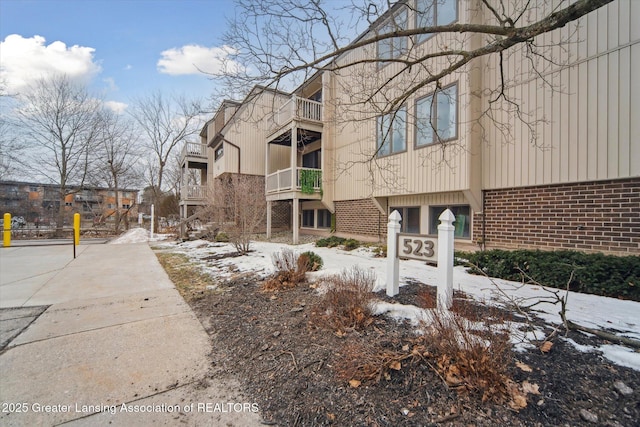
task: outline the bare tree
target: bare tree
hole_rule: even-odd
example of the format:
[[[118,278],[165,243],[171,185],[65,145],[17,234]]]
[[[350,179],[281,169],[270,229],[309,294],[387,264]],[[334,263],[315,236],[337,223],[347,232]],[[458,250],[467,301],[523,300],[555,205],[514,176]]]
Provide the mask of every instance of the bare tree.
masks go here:
[[[91,96],[84,86],[72,83],[68,76],[56,76],[37,81],[30,89],[18,97],[20,104],[16,111],[20,135],[30,150],[29,160],[36,174],[40,174],[59,185],[59,206],[57,218],[57,233],[61,232],[65,216],[65,198],[76,189],[82,187],[90,169],[91,155],[96,144],[99,130],[101,126],[99,114],[101,104],[99,100]]]
[[[143,143],[150,151],[152,158],[147,166],[146,175],[149,184],[154,190],[154,203],[160,196],[159,192],[163,191],[165,173],[171,159],[171,155],[175,148],[189,137],[200,131],[202,108],[200,100],[189,100],[181,96],[168,97],[159,92],[155,92],[149,96],[135,100],[131,114],[141,131],[143,138]]]
[[[235,246],[239,254],[246,254],[250,249],[250,244],[252,236],[265,224],[266,214],[266,201],[264,193],[264,182],[260,176],[232,174],[217,178],[214,184],[214,190],[210,195],[209,203],[203,210],[201,217],[207,217],[215,223],[220,230],[224,231]]]
[[[380,158],[392,133],[388,123],[409,121],[406,111],[397,113],[410,99],[430,92],[434,94],[424,110],[429,111],[445,97],[454,96],[446,89],[455,74],[471,79],[480,79],[473,72],[491,64],[491,75],[499,74],[495,84],[474,87],[472,98],[482,99],[483,105],[473,106],[474,118],[484,141],[489,140],[483,123],[489,123],[509,141],[515,140],[511,124],[514,118],[528,127],[528,138],[533,145],[538,144],[537,125],[545,119],[524,109],[511,89],[516,79],[540,78],[545,84],[553,84],[545,76],[551,67],[560,67],[569,63],[565,45],[574,42],[579,19],[614,0],[400,0],[352,0],[341,4],[316,0],[236,0],[237,10],[224,37],[225,43],[233,48],[223,75],[219,76],[232,93],[245,92],[257,83],[271,88],[290,89],[318,72],[338,76],[331,98],[325,96],[324,103],[333,102],[333,117],[325,117],[325,121],[333,120],[338,130],[357,122],[369,121],[377,117],[378,145],[372,146],[367,142],[360,147],[360,159],[337,165],[338,172],[349,169],[355,163],[364,164],[370,175],[377,173],[384,186],[397,186],[401,177],[392,157]],[[416,128],[442,149],[425,156],[421,163],[447,164],[455,151],[469,148],[451,141],[431,115],[430,120],[416,121]],[[558,39],[547,45],[544,35],[564,27]],[[504,70],[510,58],[521,70]]]
[[[96,166],[97,171],[100,175],[101,184],[106,184],[109,189],[115,193],[115,204],[114,212],[115,226],[115,232],[119,233],[122,217],[122,204],[120,198],[120,189],[139,184],[141,171],[138,165],[142,153],[138,144],[138,136],[132,123],[125,118],[109,110],[102,110],[101,115],[102,126],[99,135],[98,158]]]
[[[14,126],[9,118],[11,108],[15,102],[15,97],[7,92],[6,83],[0,79],[0,180],[5,180],[10,177],[20,175],[20,171],[25,168],[24,156],[25,146],[24,142],[19,139]]]

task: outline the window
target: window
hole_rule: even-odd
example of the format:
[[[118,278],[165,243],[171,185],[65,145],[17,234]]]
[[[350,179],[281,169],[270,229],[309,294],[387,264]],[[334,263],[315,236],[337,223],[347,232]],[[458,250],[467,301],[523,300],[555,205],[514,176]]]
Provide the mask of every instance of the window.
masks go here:
[[[439,142],[455,139],[457,136],[457,85],[454,84],[435,93],[422,98],[416,101],[416,146],[419,147]]]
[[[453,224],[455,228],[454,235],[457,238],[464,238],[469,239],[470,237],[471,222],[470,211],[470,206],[466,205],[461,206],[450,206],[448,207],[453,213],[456,219]],[[440,224],[439,217],[446,208],[447,210],[447,206],[431,206],[429,211],[430,219],[430,223],[429,234],[437,234],[438,230],[438,225]]]
[[[122,207],[124,209],[130,209],[131,205],[129,204],[123,204]]]
[[[415,28],[417,28],[451,24],[457,20],[457,0],[416,0]],[[416,44],[419,44],[429,38],[433,34],[421,34],[416,36]]]
[[[377,42],[378,58],[384,60],[393,59],[398,57],[405,53],[407,49],[407,37],[392,37]],[[395,15],[382,26],[379,28],[378,33],[380,35],[386,34],[407,29],[407,10],[405,9]]]
[[[317,150],[304,154],[302,158],[302,166],[306,168],[310,168],[319,169],[321,168],[321,150]]]
[[[319,209],[317,212],[318,223],[317,226],[319,228],[331,228],[331,213],[329,210],[325,209]]]
[[[315,211],[313,210],[303,210],[302,213],[302,225],[303,227],[314,228],[315,226]]]
[[[222,157],[224,152],[223,148],[223,144],[219,144],[221,145],[215,150],[215,159],[216,161]]]
[[[406,233],[411,233],[420,234],[420,207],[391,207],[389,210],[389,214],[390,213],[396,210],[400,213],[401,217],[401,232]]]
[[[390,113],[382,116],[377,117],[377,156],[383,156],[400,152],[406,151],[406,108],[402,107],[394,113]]]

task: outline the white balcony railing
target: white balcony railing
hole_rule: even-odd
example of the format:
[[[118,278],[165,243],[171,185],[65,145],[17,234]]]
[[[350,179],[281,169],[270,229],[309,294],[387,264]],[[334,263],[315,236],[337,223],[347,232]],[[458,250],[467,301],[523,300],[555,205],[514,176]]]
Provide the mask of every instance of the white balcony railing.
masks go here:
[[[266,193],[268,194],[294,190],[309,194],[321,192],[322,186],[322,173],[321,169],[296,167],[296,179],[295,188],[292,188],[292,172],[291,168],[279,170],[266,176]]]
[[[207,159],[207,144],[188,142],[187,141],[183,147],[181,155],[181,159],[185,159],[187,157],[192,157],[204,159]]]
[[[282,127],[292,120],[305,120],[313,122],[322,123],[323,113],[322,103],[308,99],[298,97],[294,95],[280,108],[270,117],[270,128],[277,129]]]
[[[207,195],[207,185],[187,185],[182,187],[182,193],[181,195],[183,200],[204,200]]]

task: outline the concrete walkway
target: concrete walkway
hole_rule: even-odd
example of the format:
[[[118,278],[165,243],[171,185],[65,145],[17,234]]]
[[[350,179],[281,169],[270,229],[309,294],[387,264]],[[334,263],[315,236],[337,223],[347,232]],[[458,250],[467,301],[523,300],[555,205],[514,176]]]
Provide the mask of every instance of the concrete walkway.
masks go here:
[[[72,249],[66,246],[22,247],[0,248],[0,323],[2,335],[0,346],[9,343],[0,356],[0,426],[24,426],[69,424],[73,426],[118,425],[127,426],[172,425],[246,426],[261,425],[256,405],[239,395],[237,382],[213,378],[208,355],[212,349],[210,338],[189,307],[178,293],[146,243],[119,245],[82,245],[77,248],[77,258],[73,259]]]

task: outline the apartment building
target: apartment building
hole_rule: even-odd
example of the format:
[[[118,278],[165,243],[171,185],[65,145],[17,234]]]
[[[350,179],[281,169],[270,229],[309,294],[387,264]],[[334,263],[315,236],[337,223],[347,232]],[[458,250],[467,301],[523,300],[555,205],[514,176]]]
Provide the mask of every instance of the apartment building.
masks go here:
[[[471,33],[448,33],[394,37],[352,49],[335,59],[334,66],[316,74],[289,95],[280,92],[271,112],[265,110],[262,143],[256,139],[252,156],[264,156],[265,196],[268,202],[267,233],[271,229],[274,202],[286,202],[291,208],[291,226],[295,243],[300,233],[349,235],[363,240],[384,240],[388,215],[395,209],[402,213],[402,231],[436,235],[439,214],[447,207],[456,215],[456,246],[460,248],[566,248],[617,253],[640,253],[640,82],[640,26],[640,3],[630,0],[617,0],[572,23],[514,47],[500,55],[482,56],[424,86],[415,85],[436,70],[443,70],[453,62],[450,56],[435,56],[406,68],[406,62],[448,50],[472,50],[484,45],[488,36]],[[482,2],[474,0],[411,0],[397,3],[353,43],[380,34],[432,24],[443,25],[454,23],[495,24],[496,17]],[[519,26],[534,21],[566,3],[534,2],[520,17]],[[521,7],[528,2],[505,2],[506,7]],[[239,132],[249,124],[236,123]],[[224,154],[234,145],[222,146]]]
[[[181,154],[181,195],[180,200],[181,218],[185,219],[197,213],[198,209],[210,207],[222,198],[215,199],[223,189],[221,184],[231,177],[250,180],[254,186],[262,192],[265,185],[265,140],[267,136],[267,118],[288,100],[288,94],[258,86],[255,86],[242,101],[224,100],[211,120],[206,123],[201,130],[199,143],[186,143]],[[290,225],[291,205],[284,203],[276,203],[272,210],[275,214],[273,225],[279,228]],[[271,151],[271,161],[277,167],[284,167],[287,161],[285,149]]]
[[[12,181],[0,181],[0,213],[10,213],[14,216],[22,216],[27,223],[42,225],[56,224],[61,200],[60,195],[60,186],[53,184],[47,184]],[[71,224],[71,214],[80,213],[82,220],[88,220],[97,222],[107,222],[114,218],[114,214],[117,208],[115,191],[106,188],[96,187],[70,187],[65,198],[65,210],[68,214],[67,221]],[[118,196],[119,208],[122,214],[126,213],[131,221],[137,221],[137,204],[138,190],[128,189],[121,189]]]

